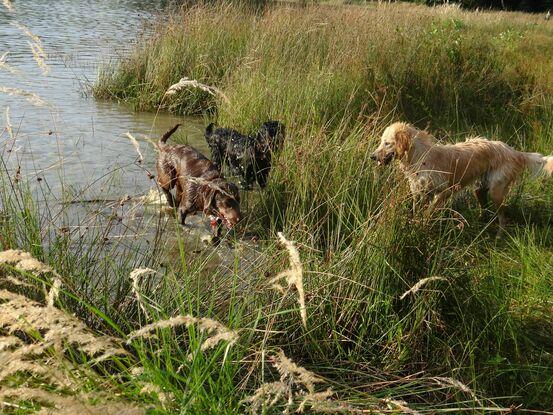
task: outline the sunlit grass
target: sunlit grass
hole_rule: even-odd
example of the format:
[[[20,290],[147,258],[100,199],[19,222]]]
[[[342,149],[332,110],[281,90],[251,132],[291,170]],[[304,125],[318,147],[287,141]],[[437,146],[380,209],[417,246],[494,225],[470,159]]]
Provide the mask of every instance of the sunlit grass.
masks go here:
[[[515,405],[544,411],[553,407],[552,280],[551,181],[524,179],[513,191],[509,200],[511,224],[503,240],[496,240],[492,212],[479,212],[471,195],[463,193],[448,208],[428,220],[412,216],[407,185],[393,168],[377,169],[368,158],[385,124],[400,117],[454,140],[463,140],[469,132],[483,133],[529,151],[550,152],[553,133],[551,27],[523,14],[477,13],[399,5],[359,7],[274,7],[259,13],[229,5],[201,5],[174,14],[127,59],[101,73],[95,96],[126,100],[143,109],[162,108],[181,113],[209,112],[220,124],[251,131],[268,117],[284,120],[288,133],[283,151],[277,156],[267,189],[244,194],[246,217],[237,237],[256,235],[262,240],[259,249],[228,236],[235,249],[207,247],[199,253],[189,247],[182,230],[169,218],[166,226],[143,223],[154,230],[146,245],[142,238],[122,243],[104,232],[117,226],[117,215],[86,217],[91,230],[65,232],[70,207],[60,214],[57,206],[36,202],[24,183],[14,183],[12,172],[2,171],[0,201],[0,242],[2,249],[21,248],[54,268],[64,281],[55,307],[76,315],[98,334],[109,334],[125,346],[130,355],[96,366],[85,353],[72,353],[69,360],[89,378],[88,389],[109,391],[155,413],[245,413],[256,401],[256,390],[285,395],[265,404],[266,414],[298,409],[303,396],[333,388],[335,407],[390,413],[408,412],[435,413],[471,408],[482,413]],[[168,97],[164,91],[184,77],[218,88],[230,102],[197,88],[184,88]],[[291,266],[303,276],[287,286],[275,287],[275,278]],[[129,339],[129,334],[148,324],[157,325],[156,337]],[[277,240],[279,230],[299,253],[300,265]],[[202,348],[214,333],[234,333],[211,348]],[[207,331],[204,318],[213,320],[229,331]],[[0,282],[13,290],[6,276],[18,276],[13,269],[3,269]],[[131,280],[131,270],[148,267],[154,271]],[[9,380],[14,388],[31,381],[21,374]],[[449,209],[455,209],[467,220],[463,228]],[[35,277],[32,281],[49,288],[51,281]],[[323,380],[312,391],[311,375]],[[166,320],[191,323],[168,327]],[[326,398],[319,394],[316,403],[323,405]],[[36,289],[37,300],[46,300]]]

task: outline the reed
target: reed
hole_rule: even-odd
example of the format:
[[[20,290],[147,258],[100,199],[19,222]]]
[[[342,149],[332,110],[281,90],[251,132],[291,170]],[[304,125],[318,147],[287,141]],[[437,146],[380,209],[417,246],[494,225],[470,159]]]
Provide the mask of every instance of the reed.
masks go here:
[[[467,12],[449,5],[436,8],[401,4],[381,4],[362,7],[311,5],[303,8],[293,4],[268,7],[257,13],[246,7],[217,3],[213,5],[186,6],[170,15],[143,38],[129,56],[102,69],[94,90],[95,97],[127,101],[140,109],[166,109],[177,113],[198,114],[204,111],[216,112],[221,123],[252,130],[267,118],[280,119],[290,126],[338,124],[346,117],[353,121],[370,119],[375,113],[396,115],[424,125],[429,122],[435,128],[462,130],[478,127],[495,128],[493,119],[504,118],[508,134],[514,133],[512,127],[541,113],[544,105],[550,107],[552,52],[550,39],[553,29],[541,17],[519,13]],[[209,88],[178,88],[168,101],[164,93],[174,85],[179,85],[181,78]],[[221,92],[212,94],[210,87]]]

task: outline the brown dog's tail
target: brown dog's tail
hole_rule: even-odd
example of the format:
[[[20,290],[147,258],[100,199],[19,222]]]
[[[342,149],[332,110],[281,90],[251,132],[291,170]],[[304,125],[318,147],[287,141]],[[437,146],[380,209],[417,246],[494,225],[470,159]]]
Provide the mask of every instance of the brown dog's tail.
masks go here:
[[[176,125],[162,135],[162,136],[159,140],[159,144],[165,144],[166,142],[170,137],[181,125],[182,124],[178,123]]]
[[[544,156],[538,153],[524,153],[527,167],[533,175],[538,176],[544,174],[548,176],[553,176],[553,156]]]

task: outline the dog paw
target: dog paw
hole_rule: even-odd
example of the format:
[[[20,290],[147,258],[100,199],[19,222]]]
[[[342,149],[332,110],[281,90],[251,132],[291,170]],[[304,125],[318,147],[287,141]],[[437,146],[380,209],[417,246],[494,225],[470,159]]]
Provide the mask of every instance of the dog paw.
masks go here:
[[[201,241],[204,245],[209,246],[215,246],[219,245],[221,239],[219,236],[211,235],[202,235],[201,237]]]

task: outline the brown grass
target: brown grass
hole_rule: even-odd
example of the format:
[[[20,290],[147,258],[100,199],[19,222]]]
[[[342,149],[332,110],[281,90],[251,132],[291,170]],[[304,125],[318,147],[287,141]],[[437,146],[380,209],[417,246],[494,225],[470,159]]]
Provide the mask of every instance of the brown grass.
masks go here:
[[[170,86],[165,93],[164,96],[171,96],[184,89],[189,87],[193,88],[197,88],[206,92],[213,96],[218,96],[224,100],[227,104],[231,104],[229,100],[223,92],[217,88],[213,86],[206,85],[196,80],[190,79],[187,77],[183,77],[176,83]]]
[[[0,407],[25,409],[30,401],[39,403],[42,409],[37,413],[50,414],[94,413],[101,414],[142,414],[144,410],[131,404],[114,401],[107,393],[100,392],[90,393],[84,392],[85,388],[84,379],[95,375],[90,371],[90,367],[110,358],[128,354],[117,338],[94,334],[76,317],[54,306],[54,299],[58,295],[61,284],[59,276],[51,267],[40,262],[24,251],[10,250],[0,253],[0,264],[9,265],[23,274],[14,277],[5,272],[0,272],[0,285],[10,287],[34,287],[33,281],[24,279],[29,272],[38,278],[46,274],[54,274],[54,282],[51,289],[45,296],[44,304],[7,289],[0,289]],[[77,366],[66,356],[69,351],[82,353],[90,358],[88,365]],[[14,377],[21,374],[25,375],[25,384],[12,387]]]
[[[0,93],[3,93],[14,96],[20,96],[25,98],[29,102],[34,105],[38,107],[45,107],[50,106],[49,103],[36,94],[28,91],[17,88],[0,86]]]
[[[5,8],[9,11],[13,11],[13,6],[10,0],[2,0],[2,2]]]
[[[279,240],[286,248],[288,251],[290,262],[290,268],[284,271],[280,272],[277,276],[270,280],[270,284],[276,289],[284,295],[285,291],[284,287],[279,283],[279,280],[284,279],[287,285],[287,288],[294,287],[298,294],[298,301],[300,308],[300,314],[302,323],[304,327],[307,327],[307,315],[305,301],[305,295],[303,283],[303,268],[298,251],[293,242],[286,239],[282,232],[278,233]]]
[[[31,32],[27,27],[22,24],[18,22],[13,22],[12,25],[16,27],[24,33],[30,40],[28,43],[31,50],[34,58],[42,72],[43,75],[47,75],[49,72],[49,68],[46,63],[47,55],[43,48],[42,42],[40,38],[36,35]]]
[[[255,390],[253,394],[243,401],[249,405],[250,412],[254,414],[264,413],[271,408],[283,407],[282,414],[297,413],[302,413],[308,410],[311,413],[330,413],[335,414],[339,413],[358,414],[369,413],[373,414],[402,413],[420,415],[417,411],[410,408],[407,403],[390,399],[376,400],[369,408],[361,408],[355,407],[335,397],[335,393],[331,388],[327,387],[321,391],[316,390],[316,384],[325,385],[325,381],[314,373],[298,365],[286,356],[281,350],[269,356],[269,360],[280,376],[279,381],[264,383]]]
[[[144,326],[137,330],[130,333],[127,338],[127,343],[139,338],[152,338],[157,330],[182,326],[188,327],[194,325],[200,332],[204,332],[208,334],[208,338],[204,340],[199,349],[203,351],[213,348],[223,341],[227,342],[227,351],[238,339],[238,333],[228,328],[217,321],[207,318],[199,318],[188,315],[181,315],[165,320],[161,320]],[[188,358],[191,359],[193,356],[189,354]]]

